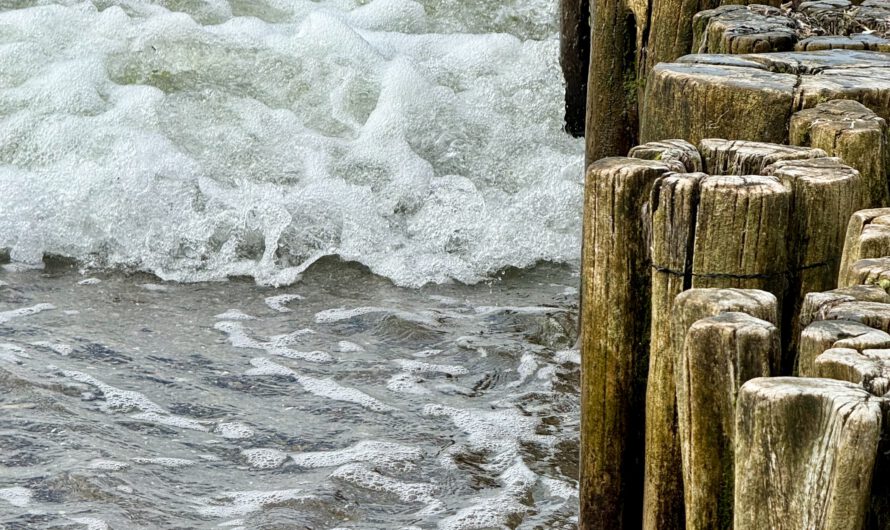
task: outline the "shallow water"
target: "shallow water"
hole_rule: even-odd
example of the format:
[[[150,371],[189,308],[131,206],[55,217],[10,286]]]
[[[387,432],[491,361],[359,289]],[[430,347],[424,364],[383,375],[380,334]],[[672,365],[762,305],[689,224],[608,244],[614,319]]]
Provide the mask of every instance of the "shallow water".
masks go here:
[[[508,272],[477,286],[453,284],[404,289],[355,265],[324,259],[310,268],[299,285],[278,289],[259,287],[252,280],[187,284],[163,282],[149,275],[83,274],[64,266],[42,271],[7,265],[0,277],[0,528],[345,528],[576,528],[578,353],[574,347],[578,278],[571,268],[543,265],[531,270]]]

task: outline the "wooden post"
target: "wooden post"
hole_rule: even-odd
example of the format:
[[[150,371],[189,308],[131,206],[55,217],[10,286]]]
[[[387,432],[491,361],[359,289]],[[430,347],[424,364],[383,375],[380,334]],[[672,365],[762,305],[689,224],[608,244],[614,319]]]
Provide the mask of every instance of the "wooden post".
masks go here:
[[[736,398],[740,386],[749,379],[773,375],[777,370],[781,352],[780,336],[777,328],[768,322],[743,313],[724,313],[717,316],[699,320],[690,327],[686,335],[683,353],[676,367],[678,427],[682,453],[683,482],[685,495],[686,529],[692,530],[731,529],[733,505],[733,458]]]
[[[796,147],[769,143],[739,140],[711,139],[704,139],[698,144],[704,164],[704,171],[713,175],[763,175],[767,167],[779,161],[804,159],[823,158],[827,156],[823,150],[804,147]]]
[[[700,153],[696,147],[684,140],[674,140],[653,141],[630,149],[629,157],[651,160],[657,160],[669,165],[675,172],[686,173],[699,172],[703,171],[703,165]]]
[[[790,118],[790,144],[808,146],[823,149],[831,156],[835,156],[859,171],[868,183],[868,195],[865,207],[876,208],[888,205],[888,166],[887,123],[872,111],[857,101],[847,100],[833,100],[796,113]]]
[[[586,107],[588,66],[590,53],[590,9],[589,0],[560,0],[560,62],[566,85],[565,92],[565,128],[568,133],[576,137],[583,136]]]
[[[784,360],[782,367],[782,374],[791,374],[795,365],[800,310],[806,293],[824,291],[835,287],[841,260],[846,223],[852,214],[860,208],[867,199],[869,190],[859,173],[836,158],[814,158],[806,160],[781,160],[766,168],[765,172],[778,178],[792,193],[793,199],[787,235],[787,242],[790,254],[789,263],[789,296],[785,303],[783,321],[788,354]]]
[[[738,396],[735,459],[735,497],[734,530],[798,530],[804,528],[833,530],[862,528],[870,498],[871,482],[882,425],[881,405],[867,392],[852,383],[823,379],[777,377],[752,379],[742,386]]]
[[[861,301],[883,303],[890,303],[890,295],[879,287],[862,285],[835,289],[830,291],[809,293],[805,296],[800,313],[800,327],[805,328],[815,321],[826,319],[829,311],[834,307],[846,302]]]
[[[836,347],[857,347],[857,349],[872,348],[890,348],[890,335],[880,330],[876,330],[858,322],[842,320],[823,320],[814,322],[806,327],[801,335],[797,371],[801,377],[822,377],[816,370],[815,364],[817,357],[827,350]]]
[[[845,287],[859,284],[858,280],[852,273],[851,269],[854,263],[864,259],[890,256],[890,208],[875,208],[857,211],[850,218],[847,226],[838,278],[838,287]]]
[[[846,381],[859,385],[872,394],[878,396],[885,396],[890,390],[890,349],[866,349],[862,351],[851,348],[833,348],[825,351],[814,360],[815,376]]]
[[[670,345],[651,350],[650,367],[646,398],[646,466],[644,508],[644,528],[654,530],[664,528],[685,528],[680,444],[677,429],[677,421],[675,373],[677,361],[684,350],[686,332],[697,320],[728,312],[742,312],[774,324],[778,323],[776,296],[766,292],[749,289],[692,289],[681,292],[670,307],[664,307],[665,313],[656,315],[653,310],[653,317],[670,322]]]
[[[653,183],[668,172],[668,166],[655,161],[626,158],[606,158],[589,166],[586,182],[582,262],[581,393],[581,442],[580,527],[586,529],[603,528],[618,529],[639,527],[642,501],[643,417],[646,373],[648,367],[650,275],[649,248],[645,232],[644,207],[649,198]]]

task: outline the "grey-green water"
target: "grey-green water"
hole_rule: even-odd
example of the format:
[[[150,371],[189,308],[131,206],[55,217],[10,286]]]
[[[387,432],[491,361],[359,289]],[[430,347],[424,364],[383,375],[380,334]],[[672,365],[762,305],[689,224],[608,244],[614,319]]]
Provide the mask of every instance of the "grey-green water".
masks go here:
[[[455,528],[576,528],[578,353],[574,349],[578,277],[567,267],[543,265],[531,270],[510,272],[476,286],[453,284],[406,289],[338,260],[323,260],[309,269],[300,283],[281,289],[257,287],[251,280],[188,284],[164,283],[149,275],[98,274],[86,276],[65,265],[41,271],[6,265],[0,281],[0,528],[266,528]]]

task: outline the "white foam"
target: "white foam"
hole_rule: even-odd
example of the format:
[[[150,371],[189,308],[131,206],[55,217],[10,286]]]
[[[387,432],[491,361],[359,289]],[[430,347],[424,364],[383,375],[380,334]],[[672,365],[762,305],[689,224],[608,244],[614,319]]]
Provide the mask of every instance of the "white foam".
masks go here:
[[[337,351],[343,353],[353,353],[362,352],[366,350],[360,345],[353,342],[343,340],[337,343]]]
[[[47,341],[36,341],[31,343],[32,345],[49,349],[63,356],[67,356],[74,352],[74,348],[69,345],[61,343],[54,343]]]
[[[512,517],[521,517],[527,513],[528,507],[520,501],[538,480],[537,475],[530,470],[519,458],[498,477],[503,486],[502,491],[496,496],[483,499],[471,506],[460,510],[459,512],[440,521],[438,527],[443,530],[463,530],[497,528],[506,527]]]
[[[227,334],[229,342],[235,347],[263,350],[272,355],[321,363],[334,361],[329,353],[317,350],[311,351],[294,350],[281,344],[291,344],[294,334],[272,337],[269,341],[263,341],[252,338],[241,322],[227,321],[220,321],[215,324],[214,328]],[[301,330],[294,333],[301,336],[313,332],[310,330]]]
[[[457,427],[467,435],[467,445],[474,450],[495,453],[495,460],[491,463],[492,469],[500,470],[502,466],[512,463],[520,453],[520,442],[524,441],[548,445],[555,443],[551,437],[536,435],[535,430],[540,421],[536,418],[524,415],[517,409],[509,408],[491,410],[461,409],[438,404],[428,404],[423,409],[424,415],[436,417],[449,417]]]
[[[519,366],[517,368],[519,379],[511,382],[506,386],[511,387],[517,387],[521,385],[531,376],[536,372],[538,365],[535,355],[530,353],[524,353],[521,358]]]
[[[443,351],[439,349],[429,349],[413,353],[412,356],[422,358],[430,357],[438,355]]]
[[[256,469],[272,469],[280,467],[286,461],[288,457],[287,453],[275,449],[265,448],[250,448],[241,452],[250,467]]]
[[[0,360],[7,362],[19,364],[25,359],[30,357],[22,348],[14,344],[8,343],[0,343]]]
[[[255,433],[252,428],[245,424],[238,422],[224,422],[222,423],[218,423],[214,429],[214,433],[218,434],[224,438],[229,439],[247,439],[253,437]]]
[[[47,303],[41,303],[33,306],[0,312],[0,324],[6,323],[13,319],[29,316],[40,313],[41,312],[55,309],[54,305]]]
[[[281,295],[278,295],[265,298],[265,302],[267,306],[276,311],[281,313],[285,313],[293,311],[286,304],[296,300],[303,300],[303,296],[296,294],[285,294]]]
[[[158,292],[165,292],[169,291],[169,287],[160,284],[148,283],[143,284],[139,284],[138,286],[145,290],[149,291]]]
[[[376,314],[381,313],[390,314],[407,321],[429,326],[438,326],[438,322],[432,312],[425,312],[415,313],[380,307],[369,306],[365,307],[359,307],[350,309],[342,308],[329,309],[316,313],[315,320],[318,323],[332,323],[357,317],[369,314]]]
[[[207,427],[200,422],[189,418],[172,414],[139,392],[120,389],[107,384],[83,372],[68,370],[61,372],[67,377],[79,382],[93,386],[103,393],[104,401],[101,407],[104,412],[128,412],[139,411],[129,417],[138,420],[192,430],[207,431]]]
[[[565,363],[580,364],[581,362],[580,350],[574,349],[568,350],[561,350],[554,353],[554,360],[560,363]]]
[[[110,460],[99,459],[90,461],[89,468],[104,471],[118,471],[128,468],[129,464],[125,462]]]
[[[384,475],[361,463],[350,463],[338,468],[330,475],[334,478],[348,482],[365,489],[394,495],[403,502],[410,503],[419,503],[427,505],[427,513],[431,512],[431,508],[441,508],[441,503],[434,495],[438,489],[433,484],[404,482]]]
[[[415,360],[403,359],[397,359],[393,361],[404,370],[414,373],[439,373],[454,376],[464,375],[469,373],[468,369],[462,366],[453,365],[433,364]]]
[[[237,309],[228,309],[226,312],[215,315],[214,318],[222,320],[240,321],[251,320],[255,320],[256,317],[247,314]]]
[[[520,4],[439,2],[434,7],[409,0],[377,0],[358,7],[354,2],[280,2],[275,24],[253,17],[234,17],[227,1],[176,3],[188,15],[170,12],[170,3],[126,2],[101,10],[75,3],[4,11],[4,82],[0,87],[1,145],[15,145],[0,169],[0,248],[10,248],[11,259],[38,264],[44,252],[73,256],[89,264],[135,267],[156,273],[162,280],[195,281],[245,274],[272,285],[295,281],[308,264],[330,253],[359,262],[405,286],[455,279],[473,283],[504,267],[577,259],[580,237],[583,143],[562,132],[563,98],[552,0],[530,0]],[[42,216],[33,216],[34,204],[42,204]]]
[[[313,495],[307,494],[298,489],[290,489],[286,490],[228,492],[203,502],[197,510],[200,515],[209,517],[226,518],[240,516],[261,510],[266,506],[274,505],[278,506],[288,503],[299,504],[317,498]]]
[[[157,465],[163,467],[176,469],[179,468],[193,466],[195,462],[187,459],[164,457],[154,457],[152,458],[133,458],[132,461],[137,464],[144,465]]]
[[[293,462],[302,467],[311,468],[318,468],[338,466],[350,463],[372,463],[384,469],[399,471],[414,469],[414,463],[422,459],[423,453],[417,448],[398,443],[369,440],[364,440],[348,448],[339,450],[327,451],[294,453],[290,455]]]
[[[77,517],[73,518],[70,518],[71,521],[76,523],[81,524],[86,526],[86,530],[109,530],[110,526],[103,520],[97,518],[89,517]]]
[[[250,361],[253,368],[247,371],[246,375],[261,376],[271,375],[291,377],[308,392],[317,396],[339,401],[354,403],[370,410],[379,412],[395,410],[394,408],[354,388],[345,387],[330,379],[320,379],[298,374],[293,370],[264,358],[255,358]]]
[[[0,499],[16,507],[24,507],[31,503],[33,493],[30,489],[22,487],[10,487],[8,488],[0,488]]]
[[[431,391],[420,384],[423,380],[412,374],[406,372],[402,372],[393,375],[387,382],[386,387],[393,392],[416,395],[426,395],[431,394]]]

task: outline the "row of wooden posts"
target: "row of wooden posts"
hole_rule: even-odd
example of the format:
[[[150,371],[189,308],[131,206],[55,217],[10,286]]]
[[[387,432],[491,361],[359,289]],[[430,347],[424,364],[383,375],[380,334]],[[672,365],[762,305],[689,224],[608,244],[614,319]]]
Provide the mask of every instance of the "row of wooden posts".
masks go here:
[[[882,476],[890,467],[890,313],[890,211],[887,120],[890,116],[890,55],[868,51],[890,49],[890,41],[872,34],[808,37],[791,20],[793,12],[719,5],[747,0],[561,0],[561,60],[566,82],[566,129],[586,136],[587,156],[581,297],[582,403],[580,477],[580,526],[584,529],[890,529],[890,485]],[[825,26],[883,16],[883,0],[835,0],[817,5]],[[699,50],[722,54],[687,55],[694,43]],[[823,51],[770,53],[790,49]],[[792,11],[807,6],[794,1]]]

